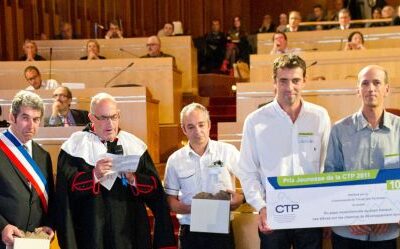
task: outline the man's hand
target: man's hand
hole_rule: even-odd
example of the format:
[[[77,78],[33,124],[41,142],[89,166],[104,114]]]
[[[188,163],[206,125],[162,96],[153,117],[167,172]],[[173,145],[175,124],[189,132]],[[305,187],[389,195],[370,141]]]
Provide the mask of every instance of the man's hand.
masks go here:
[[[9,224],[5,226],[2,232],[2,242],[8,246],[12,246],[14,242],[14,237],[22,237],[23,235],[22,233],[17,227],[10,224]]]
[[[97,55],[97,54],[92,51],[89,51],[88,53],[87,60],[94,60],[99,59]]]
[[[234,191],[228,189],[225,191],[231,194],[230,209],[233,210],[237,209],[243,202],[244,198],[243,194],[238,193]]]
[[[53,230],[52,229],[52,228],[45,226],[37,228],[36,227],[35,231],[37,230],[42,231],[49,235],[50,242],[51,241],[52,241],[54,237],[55,234]]]
[[[61,103],[57,100],[55,100],[52,105],[52,116],[55,117],[59,115],[60,111]]]
[[[124,174],[130,185],[134,185],[135,181],[135,173],[131,172],[125,172]]]
[[[26,61],[34,61],[34,53],[33,49],[29,49],[31,48],[27,49],[26,54],[27,58]]]
[[[374,225],[370,225],[371,229],[372,229],[372,233],[378,234],[382,234],[387,232],[389,228],[389,224],[378,224]]]
[[[104,158],[98,161],[97,161],[94,169],[94,173],[98,180],[99,179],[100,179],[109,172],[112,168],[112,158]]]
[[[258,227],[260,231],[261,232],[265,234],[269,234],[273,232],[273,230],[271,230],[267,224],[267,220],[266,207],[263,207],[259,212],[259,216]]]
[[[368,225],[352,225],[354,226],[349,226],[350,232],[354,235],[365,235],[369,234],[372,230],[370,226]]]

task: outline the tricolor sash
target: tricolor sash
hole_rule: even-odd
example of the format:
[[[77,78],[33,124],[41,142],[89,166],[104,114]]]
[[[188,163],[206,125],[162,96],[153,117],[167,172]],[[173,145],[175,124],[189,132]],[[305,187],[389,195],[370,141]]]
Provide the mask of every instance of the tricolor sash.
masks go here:
[[[0,148],[10,160],[17,169],[30,183],[36,191],[40,199],[43,206],[45,212],[47,212],[48,202],[48,184],[46,179],[41,171],[39,167],[23,146],[13,134],[6,130],[0,136]]]

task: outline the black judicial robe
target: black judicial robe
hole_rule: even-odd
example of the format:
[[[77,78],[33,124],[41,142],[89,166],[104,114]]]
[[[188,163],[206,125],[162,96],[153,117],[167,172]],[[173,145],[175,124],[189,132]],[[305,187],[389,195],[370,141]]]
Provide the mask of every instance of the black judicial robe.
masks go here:
[[[56,191],[57,210],[56,221],[56,229],[60,247],[64,249],[129,249],[176,248],[172,223],[166,198],[162,185],[150,156],[145,149],[142,155],[135,174],[136,178],[136,186],[124,186],[120,178],[116,179],[112,188],[108,190],[100,184],[93,181],[93,165],[88,163],[92,159],[72,155],[66,152],[63,146],[58,159],[58,165]],[[94,134],[87,132],[78,132],[78,139],[73,139],[77,144],[76,153],[81,156],[88,152],[81,149],[91,147],[97,151],[100,146],[98,142],[105,147]],[[150,208],[155,218],[154,231],[154,240],[151,239],[150,226],[146,209],[146,205]],[[142,143],[139,139],[128,133],[120,131],[118,142],[134,138]],[[126,148],[130,143],[122,144],[124,152],[132,148]],[[84,139],[89,136],[92,140]],[[74,137],[74,133],[70,139]]]

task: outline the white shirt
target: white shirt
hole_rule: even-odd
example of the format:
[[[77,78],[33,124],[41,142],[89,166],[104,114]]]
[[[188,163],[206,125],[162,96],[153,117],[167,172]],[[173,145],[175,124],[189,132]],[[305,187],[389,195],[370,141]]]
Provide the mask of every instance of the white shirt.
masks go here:
[[[302,106],[298,116],[294,123],[275,100],[252,113],[245,119],[240,155],[240,160],[238,167],[235,171],[241,182],[247,202],[253,206],[257,211],[266,206],[265,201],[265,187],[266,177],[274,176],[297,175],[322,172],[325,158],[330,128],[330,120],[327,112],[324,108],[308,102],[302,101]]]
[[[58,82],[57,81],[53,79],[48,79],[50,80],[43,80],[40,88],[42,90],[50,90],[55,89],[60,86]],[[31,85],[29,86],[24,90],[35,90],[33,86]]]
[[[179,196],[180,201],[186,205],[190,205],[194,195],[201,192],[215,193],[219,191],[228,189],[235,190],[235,184],[232,180],[231,174],[236,167],[239,160],[239,151],[233,145],[217,141],[209,140],[205,153],[201,157],[187,145],[175,152],[168,158],[164,180],[165,190],[168,195]],[[190,214],[177,214],[180,224],[190,225]],[[209,167],[214,164],[214,167]]]

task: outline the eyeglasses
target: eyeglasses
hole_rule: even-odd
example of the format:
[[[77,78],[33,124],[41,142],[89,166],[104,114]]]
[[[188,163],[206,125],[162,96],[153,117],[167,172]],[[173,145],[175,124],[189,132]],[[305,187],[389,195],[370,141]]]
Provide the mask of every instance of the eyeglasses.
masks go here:
[[[56,97],[65,98],[69,98],[67,95],[63,94],[53,94],[53,98],[58,98]]]
[[[150,43],[145,45],[148,47],[160,45],[156,43]]]
[[[103,116],[105,115],[98,116],[92,113],[93,116],[99,121],[107,121],[105,120],[117,121],[120,117],[119,113],[117,113],[113,115],[107,116]]]

